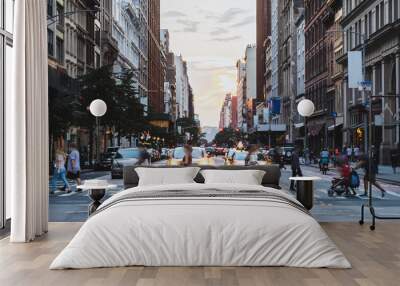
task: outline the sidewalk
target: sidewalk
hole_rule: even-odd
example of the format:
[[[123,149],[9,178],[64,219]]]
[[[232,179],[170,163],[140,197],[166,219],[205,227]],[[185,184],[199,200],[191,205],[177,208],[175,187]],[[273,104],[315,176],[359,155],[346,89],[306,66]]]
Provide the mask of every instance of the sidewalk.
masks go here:
[[[394,175],[393,170],[391,166],[383,165],[379,165],[378,170],[377,179],[380,180],[384,182],[391,183],[398,185],[400,185],[400,168],[397,168],[396,173]],[[318,164],[311,164],[307,166],[309,166],[320,169]],[[330,164],[329,168],[331,171],[335,171],[334,165]],[[354,167],[356,163],[351,163],[351,167]],[[358,170],[359,173],[363,174],[363,170]]]

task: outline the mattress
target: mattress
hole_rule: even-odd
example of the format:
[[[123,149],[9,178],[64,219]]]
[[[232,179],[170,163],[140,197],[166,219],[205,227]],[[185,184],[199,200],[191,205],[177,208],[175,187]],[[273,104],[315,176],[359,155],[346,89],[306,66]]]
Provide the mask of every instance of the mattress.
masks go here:
[[[50,269],[75,269],[105,267],[140,266],[280,266],[318,268],[322,267],[337,268],[351,268],[350,263],[317,222],[299,202],[282,191],[261,186],[229,184],[193,184],[137,187],[120,192],[104,202],[99,208],[84,224],[72,240],[51,264]]]

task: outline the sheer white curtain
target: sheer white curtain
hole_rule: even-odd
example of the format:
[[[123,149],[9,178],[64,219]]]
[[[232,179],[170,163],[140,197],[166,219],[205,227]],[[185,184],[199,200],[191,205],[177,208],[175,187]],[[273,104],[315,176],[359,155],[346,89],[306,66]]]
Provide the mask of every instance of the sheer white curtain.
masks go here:
[[[15,2],[14,37],[14,70],[13,75],[14,92],[6,98],[7,111],[6,116],[7,127],[6,134],[6,164],[7,168],[6,179],[6,187],[10,188],[12,194],[11,217],[11,242],[28,242],[47,232],[48,222],[48,79],[47,56],[47,38],[46,1],[40,0],[19,0]]]

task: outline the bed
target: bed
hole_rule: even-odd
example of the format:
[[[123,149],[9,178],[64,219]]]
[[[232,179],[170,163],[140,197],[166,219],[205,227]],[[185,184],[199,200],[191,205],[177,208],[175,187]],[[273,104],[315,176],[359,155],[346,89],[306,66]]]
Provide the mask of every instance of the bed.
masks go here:
[[[280,190],[256,185],[190,183],[152,186],[139,186],[125,190],[105,201],[93,215],[87,220],[73,239],[52,263],[49,269],[78,269],[102,267],[143,266],[281,266],[315,268],[325,267],[334,268],[351,268],[350,264],[343,254],[331,240],[317,222],[300,203]]]

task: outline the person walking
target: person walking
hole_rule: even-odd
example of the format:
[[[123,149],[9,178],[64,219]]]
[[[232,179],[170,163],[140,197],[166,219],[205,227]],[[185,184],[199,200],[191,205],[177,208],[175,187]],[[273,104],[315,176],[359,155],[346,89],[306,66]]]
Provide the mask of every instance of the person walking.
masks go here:
[[[66,177],[66,170],[65,165],[66,159],[66,155],[62,149],[58,148],[56,151],[55,156],[53,168],[53,174],[51,182],[51,187],[50,194],[54,194],[56,190],[56,185],[58,180],[61,180],[64,184],[64,190],[67,194],[71,192],[70,187],[68,181]]]
[[[68,157],[67,170],[67,176],[69,179],[76,180],[78,186],[81,185],[81,179],[80,174],[81,176],[80,158],[80,154],[75,143],[70,144],[70,153]],[[78,189],[77,189],[78,192],[82,190]]]
[[[394,175],[395,173],[396,175],[396,168],[399,167],[400,163],[400,144],[398,144],[397,148],[392,148],[390,152],[391,162],[392,167]]]
[[[296,176],[302,177],[302,171],[300,167],[300,163],[299,156],[298,148],[296,147],[292,154],[291,168],[292,170],[292,177],[298,177]],[[290,189],[290,191],[295,191],[294,186],[294,180],[291,180]]]
[[[135,165],[140,166],[144,165],[145,166],[151,165],[151,156],[148,151],[145,145],[141,144],[139,146],[139,158]]]
[[[327,173],[327,172],[329,165],[329,152],[326,147],[321,151],[320,156],[320,170],[325,176]]]
[[[368,187],[369,183],[370,183],[376,187],[381,191],[381,194],[382,198],[384,197],[386,192],[383,188],[376,180],[376,168],[374,160],[369,158],[368,155],[362,155],[364,156],[360,156],[360,159],[358,163],[354,168],[355,170],[360,169],[364,169],[364,180],[363,178],[364,186],[364,194],[361,196],[367,196],[368,194]],[[371,174],[370,171],[370,161],[371,163]]]
[[[184,147],[184,156],[181,163],[184,166],[188,166],[192,165],[192,153],[193,149],[191,145],[186,144]]]
[[[245,166],[250,166],[257,165],[258,163],[258,158],[257,154],[258,146],[256,145],[251,145],[248,151],[248,153],[245,159]]]

